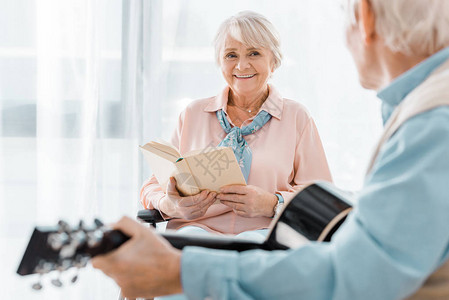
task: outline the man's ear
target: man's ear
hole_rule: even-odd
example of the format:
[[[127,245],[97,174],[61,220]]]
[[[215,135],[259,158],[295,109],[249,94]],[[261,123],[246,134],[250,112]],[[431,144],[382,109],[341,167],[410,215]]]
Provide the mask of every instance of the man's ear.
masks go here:
[[[361,33],[364,42],[367,46],[372,43],[376,35],[375,26],[375,17],[373,9],[371,4],[369,0],[360,0],[358,7],[358,14],[359,18],[358,21],[359,29]]]

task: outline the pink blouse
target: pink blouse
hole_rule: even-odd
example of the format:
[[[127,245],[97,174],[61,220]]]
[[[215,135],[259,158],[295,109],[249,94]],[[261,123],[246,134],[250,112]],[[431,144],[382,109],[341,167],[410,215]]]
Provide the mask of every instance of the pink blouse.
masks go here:
[[[332,181],[331,176],[321,141],[315,124],[305,107],[295,101],[282,98],[274,87],[270,84],[268,97],[260,109],[265,110],[273,116],[260,130],[244,137],[251,149],[253,154],[250,174],[247,184],[260,187],[271,193],[280,193],[286,202],[290,200],[298,189],[307,184],[317,180]],[[178,148],[181,155],[189,151],[217,145],[223,140],[226,134],[218,122],[216,111],[222,108],[226,113],[229,89],[227,86],[219,96],[194,101],[180,114],[178,126],[172,137],[171,143]],[[272,219],[267,217],[246,218],[237,215],[228,207],[222,204],[214,204],[208,210],[204,216],[193,220],[175,219],[168,221],[167,229],[176,229],[189,225],[194,225],[215,233],[236,234],[246,231],[261,229],[268,227]],[[166,195],[153,175],[142,187],[140,197],[142,203],[145,208],[158,208],[158,202]],[[245,121],[242,126],[248,125],[253,118]],[[231,120],[227,117],[230,124],[234,126]]]

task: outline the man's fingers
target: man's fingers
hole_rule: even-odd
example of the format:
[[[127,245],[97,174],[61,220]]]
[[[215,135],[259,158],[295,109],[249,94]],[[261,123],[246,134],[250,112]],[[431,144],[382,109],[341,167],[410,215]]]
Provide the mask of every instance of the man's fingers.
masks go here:
[[[143,227],[141,224],[134,220],[126,216],[123,216],[118,222],[113,225],[113,228],[121,231],[125,234],[131,238],[132,237],[136,235],[141,231]]]
[[[128,242],[123,245],[117,249],[113,250],[110,252],[93,257],[90,262],[93,267],[99,269],[109,277],[113,277],[113,272],[112,272],[114,268],[113,266],[114,262],[118,261],[120,254],[119,252],[122,252],[124,247],[127,246]]]
[[[102,256],[95,256],[91,261],[92,266],[95,268],[101,269],[106,275],[110,275],[107,272],[109,263],[108,265],[107,259]]]
[[[104,266],[104,262],[108,260],[115,260],[119,256],[130,248],[134,246],[136,239],[133,239],[134,237],[139,236],[145,231],[152,231],[152,229],[145,227],[136,221],[124,215],[117,223],[113,224],[113,229],[119,230],[126,235],[130,237],[130,239],[118,248],[108,253],[103,254],[96,257],[92,260],[92,264],[95,268],[96,266],[104,270],[108,267]]]
[[[92,265],[96,268],[102,269],[105,274],[108,269],[108,261],[116,259],[116,255],[120,255],[116,252],[122,252],[124,248],[126,248],[131,241],[132,238],[138,235],[141,231],[147,229],[136,221],[124,215],[119,221],[112,225],[113,229],[119,230],[131,238],[125,244],[118,248],[108,253],[103,254],[95,257],[91,260]]]

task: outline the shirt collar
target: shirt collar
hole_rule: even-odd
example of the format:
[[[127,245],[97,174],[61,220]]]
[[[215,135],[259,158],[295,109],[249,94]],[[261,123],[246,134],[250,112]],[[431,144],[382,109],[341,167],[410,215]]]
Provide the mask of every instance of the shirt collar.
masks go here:
[[[261,107],[260,106],[259,112],[263,110],[267,111],[271,116],[280,120],[282,115],[284,101],[282,97],[279,93],[274,87],[273,85],[269,84],[269,94],[267,98]],[[211,99],[209,103],[204,109],[205,112],[215,112],[221,109],[226,112],[229,92],[229,86],[227,86],[222,92],[215,97]]]
[[[402,74],[394,80],[386,87],[378,92],[377,96],[382,100],[382,116],[384,123],[386,122],[397,105],[413,90],[419,85],[437,68],[447,60],[449,59],[449,47],[448,47],[441,50]]]

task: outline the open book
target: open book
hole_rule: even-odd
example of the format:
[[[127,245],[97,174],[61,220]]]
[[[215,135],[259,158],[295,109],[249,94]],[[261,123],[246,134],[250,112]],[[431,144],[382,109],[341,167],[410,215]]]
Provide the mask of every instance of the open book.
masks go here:
[[[155,176],[162,187],[165,190],[170,177],[174,177],[177,182],[177,188],[184,196],[196,194],[205,189],[212,191],[218,192],[221,187],[226,185],[235,184],[247,185],[238,163],[232,149],[228,147],[209,147],[205,149],[190,151],[181,157],[177,149],[173,146],[166,142],[161,141],[159,142],[151,141],[140,148],[146,160],[149,164]]]

